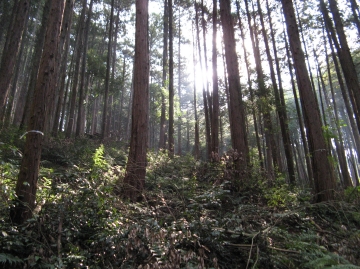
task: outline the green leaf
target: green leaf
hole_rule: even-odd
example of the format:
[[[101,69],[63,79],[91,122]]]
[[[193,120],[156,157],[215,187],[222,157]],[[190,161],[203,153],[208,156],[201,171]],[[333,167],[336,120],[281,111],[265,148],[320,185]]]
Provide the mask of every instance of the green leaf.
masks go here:
[[[9,263],[10,265],[19,263],[23,263],[23,261],[21,259],[10,254],[2,253],[0,253],[0,263],[6,264],[4,263]]]

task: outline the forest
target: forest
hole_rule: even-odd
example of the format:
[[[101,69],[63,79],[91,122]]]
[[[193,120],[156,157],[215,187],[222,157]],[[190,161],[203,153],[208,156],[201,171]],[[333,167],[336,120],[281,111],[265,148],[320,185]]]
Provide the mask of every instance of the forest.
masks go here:
[[[360,268],[360,102],[360,10],[356,0],[43,0],[0,0],[0,268],[164,268],[254,269],[271,268]]]

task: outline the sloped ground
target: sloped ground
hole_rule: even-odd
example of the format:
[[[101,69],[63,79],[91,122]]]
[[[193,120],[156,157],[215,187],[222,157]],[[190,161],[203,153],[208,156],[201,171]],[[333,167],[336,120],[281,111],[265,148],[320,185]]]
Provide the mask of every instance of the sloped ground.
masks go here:
[[[76,142],[52,141],[44,151],[42,173],[39,180],[38,205],[36,215],[23,226],[13,226],[8,218],[18,166],[19,152],[15,147],[3,144],[1,148],[0,184],[1,188],[0,220],[0,266],[6,268],[262,268],[360,268],[360,214],[359,209],[360,193],[358,189],[349,190],[339,201],[330,203],[310,204],[311,196],[307,192],[289,188],[280,177],[270,185],[263,174],[254,168],[241,182],[236,179],[231,168],[231,156],[222,159],[219,164],[200,163],[187,156],[170,160],[165,153],[149,154],[149,164],[143,201],[135,204],[119,199],[114,190],[121,190],[121,181],[124,171],[123,165],[126,160],[125,153],[115,149],[120,145],[101,145],[83,140]]]

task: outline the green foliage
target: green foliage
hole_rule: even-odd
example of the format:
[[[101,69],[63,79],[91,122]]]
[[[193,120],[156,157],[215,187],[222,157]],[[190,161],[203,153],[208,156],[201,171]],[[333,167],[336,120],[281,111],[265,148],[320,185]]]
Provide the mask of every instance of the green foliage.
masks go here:
[[[5,138],[10,140],[3,140],[7,143],[0,142],[0,211],[3,207],[5,208],[9,205],[9,201],[15,199],[15,186],[17,178],[19,171],[19,162],[22,154],[18,148],[14,145],[10,143],[13,140],[14,136],[9,133]],[[4,138],[1,134],[0,138],[4,139]]]
[[[15,195],[14,189],[19,169],[18,165],[13,164],[9,162],[0,161],[0,179],[1,195],[0,199],[2,202],[6,202],[9,198],[9,200],[14,199],[14,193]]]
[[[267,200],[267,202],[268,206],[273,207],[278,207],[282,208],[297,204],[298,202],[298,194],[299,190],[298,188],[289,186],[289,184],[285,183],[285,177],[284,179],[281,175],[276,178],[276,179],[272,187],[268,187],[266,182],[262,183],[262,187],[264,192],[264,196]]]
[[[24,262],[21,259],[10,254],[2,253],[0,253],[0,263],[2,263],[4,265],[14,266],[18,264],[22,264]]]
[[[304,265],[304,268],[317,269],[327,268],[340,269],[345,269],[360,268],[359,266],[352,265],[348,263],[348,262],[337,255],[330,253],[329,253],[309,262]],[[340,264],[340,262],[345,262],[348,264]]]
[[[272,259],[279,268],[297,268],[296,264],[301,264],[301,268],[306,268],[310,269],[317,268],[360,268],[360,267],[353,265],[347,260],[335,253],[330,252],[323,246],[318,243],[322,238],[314,232],[310,230],[306,230],[306,226],[293,227],[299,230],[299,233],[290,233],[282,229],[277,228],[273,228],[270,233],[271,241],[271,245],[277,245],[272,255]],[[277,255],[277,250],[284,250],[278,246],[282,240],[286,249],[293,251],[290,253],[297,253],[302,256],[292,254],[290,255]]]
[[[45,146],[38,186],[36,215],[23,225],[15,226],[5,217],[0,222],[0,266],[31,268],[172,268],[175,263],[181,268],[287,268],[357,268],[359,258],[358,247],[360,240],[360,214],[355,206],[348,204],[309,204],[309,193],[289,187],[280,175],[275,181],[269,182],[258,166],[250,167],[248,171],[244,171],[244,178],[240,180],[233,164],[235,153],[230,152],[215,163],[198,162],[191,155],[169,158],[167,151],[149,152],[145,189],[142,202],[130,203],[121,200],[113,191],[121,187],[120,179],[124,176],[126,157],[126,146],[111,142],[105,145],[84,139],[70,141],[53,140]],[[18,164],[1,160],[1,215],[8,217],[11,205],[8,201],[14,191]]]
[[[87,53],[87,60],[88,72],[93,74],[97,77],[103,79],[105,78],[106,70],[106,56],[102,54],[98,54],[98,51],[90,48]]]
[[[345,197],[346,201],[359,203],[360,201],[360,186],[356,187],[348,187],[345,191]]]
[[[103,170],[107,169],[109,165],[108,164],[104,158],[104,145],[100,145],[95,151],[94,155],[93,156],[93,165],[92,169],[95,173],[99,170]]]
[[[327,125],[328,126],[322,126],[323,133],[326,140],[327,141],[328,141],[333,138],[337,138],[337,137],[334,130],[333,130],[331,126]]]

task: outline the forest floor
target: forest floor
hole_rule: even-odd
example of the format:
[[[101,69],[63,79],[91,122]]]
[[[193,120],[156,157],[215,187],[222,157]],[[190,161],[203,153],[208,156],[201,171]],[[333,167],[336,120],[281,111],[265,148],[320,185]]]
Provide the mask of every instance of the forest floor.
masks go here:
[[[231,155],[224,156],[217,164],[195,161],[190,155],[169,159],[165,153],[149,153],[146,186],[141,202],[131,203],[116,195],[121,189],[126,159],[125,147],[119,143],[109,143],[103,146],[97,141],[87,139],[71,140],[58,139],[47,142],[43,151],[37,196],[37,206],[32,219],[19,226],[12,224],[8,216],[15,197],[14,190],[21,157],[22,144],[11,138],[3,135],[0,140],[0,268],[230,268],[360,268],[360,188],[350,189],[338,197],[337,201],[325,203],[311,203],[312,197],[309,191],[289,187],[280,175],[272,182],[256,167],[252,167],[241,181],[233,174]]]

